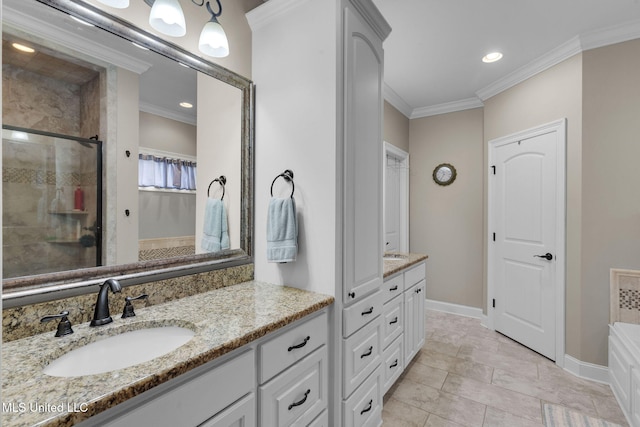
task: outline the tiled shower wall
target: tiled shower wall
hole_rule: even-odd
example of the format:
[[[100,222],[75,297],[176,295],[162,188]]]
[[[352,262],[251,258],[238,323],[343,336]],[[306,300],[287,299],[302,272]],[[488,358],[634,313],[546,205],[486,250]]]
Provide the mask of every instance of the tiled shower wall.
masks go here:
[[[74,190],[79,187],[84,191],[85,207],[96,207],[96,161],[76,161],[83,147],[73,142],[55,147],[36,144],[23,144],[3,141],[3,274],[5,278],[87,267],[96,265],[96,249],[84,247],[78,243],[53,243],[65,240],[77,240],[77,221],[83,227],[93,226],[96,219],[95,209],[87,209],[88,213],[63,215],[51,211],[72,211]],[[80,86],[31,72],[12,65],[3,64],[3,124],[67,135],[88,137],[99,133],[100,121],[101,76]],[[52,206],[56,197],[62,201],[58,206]],[[81,235],[92,234],[88,230],[81,229]]]

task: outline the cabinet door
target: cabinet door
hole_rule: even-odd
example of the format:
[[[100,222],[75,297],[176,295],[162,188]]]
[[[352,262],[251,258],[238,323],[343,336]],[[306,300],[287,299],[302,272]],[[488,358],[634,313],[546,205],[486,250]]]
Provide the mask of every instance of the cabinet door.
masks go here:
[[[405,367],[412,360],[424,343],[425,337],[424,310],[425,302],[424,298],[425,290],[425,281],[421,282],[405,291],[404,297],[405,309],[405,329],[404,333],[405,347]]]
[[[344,65],[345,69],[344,184],[344,276],[343,297],[346,304],[381,288],[383,278],[383,243],[382,156],[383,150],[381,129],[383,100],[382,86],[383,70],[383,60],[382,41],[357,13],[345,7]]]
[[[610,334],[609,339],[608,357],[609,363],[609,378],[611,387],[623,411],[627,416],[631,411],[631,368],[633,364],[631,357],[620,343],[616,336]]]
[[[251,393],[211,419],[200,425],[199,427],[256,427],[256,413],[255,394]]]
[[[144,393],[138,396],[139,399],[126,402],[122,405],[132,408],[127,412],[118,416],[109,422],[100,422],[101,426],[117,427],[140,426],[197,426],[208,420],[214,415],[225,409],[255,388],[255,380],[256,376],[254,351],[250,350],[220,365],[189,380],[179,377],[174,380],[176,387],[146,402]]]
[[[640,374],[635,367],[631,369],[631,404],[630,402],[631,411],[630,415],[631,421],[632,426],[640,426]]]

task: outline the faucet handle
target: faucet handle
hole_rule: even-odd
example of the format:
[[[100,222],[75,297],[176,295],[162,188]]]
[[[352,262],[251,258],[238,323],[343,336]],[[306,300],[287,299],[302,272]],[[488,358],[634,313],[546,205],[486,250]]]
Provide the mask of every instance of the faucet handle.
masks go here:
[[[125,305],[123,311],[122,317],[120,318],[126,318],[135,316],[134,308],[132,303],[130,302],[133,301],[143,299],[148,299],[148,295],[147,294],[143,294],[136,297],[125,297]]]
[[[55,319],[60,319],[55,337],[60,337],[71,334],[74,332],[71,327],[71,323],[68,319],[69,312],[65,310],[58,314],[54,315],[50,315],[43,317],[40,321],[41,323],[48,322]]]

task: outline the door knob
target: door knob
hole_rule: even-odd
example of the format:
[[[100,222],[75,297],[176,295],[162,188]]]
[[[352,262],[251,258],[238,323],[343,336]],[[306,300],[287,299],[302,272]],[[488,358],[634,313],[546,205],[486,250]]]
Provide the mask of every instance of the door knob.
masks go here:
[[[543,255],[534,255],[534,257],[537,257],[544,258],[550,261],[551,260],[553,259],[553,255],[551,253],[547,253]]]

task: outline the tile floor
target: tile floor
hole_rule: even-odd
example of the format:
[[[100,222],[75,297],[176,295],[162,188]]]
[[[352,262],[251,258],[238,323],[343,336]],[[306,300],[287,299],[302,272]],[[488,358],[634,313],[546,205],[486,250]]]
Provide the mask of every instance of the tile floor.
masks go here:
[[[500,334],[484,328],[478,319],[427,310],[426,319],[426,343],[405,372],[384,397],[383,416],[383,427],[457,427],[461,426],[524,427],[543,426],[542,407],[544,403],[554,403],[599,418],[627,426],[625,419],[608,385],[581,379],[557,367],[553,362]]]

